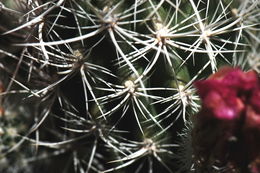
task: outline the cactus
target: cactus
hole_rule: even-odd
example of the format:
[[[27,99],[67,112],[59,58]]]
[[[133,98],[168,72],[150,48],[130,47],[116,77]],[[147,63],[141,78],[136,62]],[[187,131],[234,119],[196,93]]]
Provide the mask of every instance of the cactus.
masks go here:
[[[3,0],[0,4],[0,81],[0,162],[2,172],[36,172],[100,173],[113,172],[117,173],[140,172],[144,173],[161,172],[194,172],[198,173],[215,172],[243,172],[260,173],[259,151],[255,149],[254,158],[241,167],[228,156],[223,161],[214,155],[212,144],[201,150],[205,143],[219,140],[218,135],[234,123],[224,123],[204,117],[205,108],[209,105],[217,106],[211,114],[215,115],[215,110],[226,111],[212,98],[205,101],[202,90],[206,88],[202,82],[195,82],[213,76],[226,75],[224,66],[236,67],[244,71],[255,70],[244,74],[240,70],[235,78],[251,78],[248,74],[254,73],[254,80],[258,81],[257,76],[260,71],[260,58],[259,53],[260,39],[260,2],[256,0],[140,0],[131,1],[123,0],[53,0]],[[252,103],[255,107],[254,118],[259,119],[258,89],[255,89]],[[250,97],[247,91],[238,91],[239,99]],[[251,142],[260,137],[259,130],[255,130]],[[202,125],[216,121],[216,125],[207,128]],[[240,148],[242,144],[234,142],[235,148]],[[248,81],[240,79],[242,82],[233,86],[242,85]],[[220,92],[224,91],[226,86],[221,84]],[[260,83],[255,82],[255,88],[259,87]],[[236,88],[232,88],[230,93],[236,92]],[[220,149],[225,144],[219,144]],[[226,95],[225,99],[232,99]],[[206,131],[211,130],[214,135]],[[252,133],[249,129],[246,133]],[[230,135],[227,140],[231,140]]]

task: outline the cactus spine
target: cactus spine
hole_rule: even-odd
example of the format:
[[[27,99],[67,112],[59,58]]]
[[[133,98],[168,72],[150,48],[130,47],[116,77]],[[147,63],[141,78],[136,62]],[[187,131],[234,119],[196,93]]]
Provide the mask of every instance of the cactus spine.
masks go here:
[[[14,144],[9,144],[10,134],[6,133],[8,125],[3,124],[0,129],[1,145],[5,147],[0,156],[10,164],[17,163],[17,169],[11,171],[18,172],[25,168],[27,172],[42,168],[43,172],[96,172],[100,173],[111,172],[125,173],[132,172],[196,172],[194,164],[191,141],[192,119],[200,109],[200,100],[193,85],[194,81],[206,78],[217,71],[223,65],[238,66],[244,70],[253,69],[259,73],[259,41],[260,3],[256,0],[218,0],[137,0],[133,1],[119,0],[104,1],[98,0],[12,0],[3,0],[1,4],[0,16],[1,20],[0,29],[1,34],[0,45],[0,89],[0,106],[1,110],[12,110],[19,120],[15,126],[16,130]],[[24,165],[10,159],[10,155],[15,154],[14,149],[21,153]],[[5,112],[0,114],[2,119],[0,124],[10,120],[9,114]],[[3,167],[1,171],[10,172],[10,168]],[[33,147],[23,147],[27,144],[33,144]],[[31,152],[24,153],[23,148],[27,149]]]

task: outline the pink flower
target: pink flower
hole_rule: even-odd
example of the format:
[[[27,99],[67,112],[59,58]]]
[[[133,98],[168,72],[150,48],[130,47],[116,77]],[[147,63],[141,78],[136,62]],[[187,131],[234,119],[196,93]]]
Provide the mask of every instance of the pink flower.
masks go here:
[[[195,85],[202,100],[202,109],[205,109],[209,111],[209,116],[214,117],[218,119],[223,119],[230,120],[240,118],[241,114],[245,109],[247,102],[250,101],[257,107],[259,108],[260,103],[259,101],[260,95],[259,91],[257,96],[251,98],[252,92],[257,88],[259,84],[258,79],[256,73],[252,71],[245,73],[240,70],[241,69],[236,68],[224,67],[216,73],[209,77],[209,79],[195,82]]]
[[[244,72],[238,68],[223,67],[216,73],[212,75],[207,79],[198,81],[194,84],[198,91],[199,96],[201,97],[202,107],[200,112],[195,116],[193,134],[193,143],[195,155],[202,160],[217,160],[234,164],[243,172],[250,164],[254,162],[254,166],[251,170],[252,173],[260,173],[259,170],[260,165],[256,164],[255,160],[260,158],[260,82],[257,75],[254,71]]]

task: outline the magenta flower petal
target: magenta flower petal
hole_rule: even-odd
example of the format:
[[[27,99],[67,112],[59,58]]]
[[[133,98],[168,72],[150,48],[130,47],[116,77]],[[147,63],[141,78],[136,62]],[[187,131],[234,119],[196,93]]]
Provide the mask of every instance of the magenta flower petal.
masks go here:
[[[259,133],[260,131],[260,113],[258,113],[250,106],[248,106],[246,113],[245,126],[248,128],[252,128],[259,129]]]
[[[197,115],[194,120],[193,140],[194,152],[199,161],[206,164],[215,159],[220,163],[234,165],[236,169],[243,172],[246,170],[251,173],[260,173],[260,164],[259,160],[260,156],[260,83],[257,75],[254,71],[244,72],[237,68],[225,67],[220,69],[217,73],[211,75],[208,79],[195,82],[194,84],[201,99],[202,105],[200,112]]]
[[[257,86],[258,80],[256,75],[255,72],[252,71],[245,73],[238,69],[234,69],[236,70],[231,71],[223,78],[222,82],[226,84],[225,85],[234,89],[239,90],[244,92],[250,90],[254,89]]]
[[[258,113],[260,114],[260,88],[257,89],[252,92],[252,96],[250,100],[250,105],[252,105],[253,109]]]
[[[194,85],[198,89],[198,93],[202,100],[202,109],[206,108],[211,112],[210,116],[221,119],[231,119],[239,117],[244,108],[244,105],[242,101],[238,96],[238,92],[242,88],[238,85],[244,84],[246,89],[251,88],[256,85],[256,80],[252,79],[248,80],[250,84],[243,83],[246,78],[241,70],[237,69],[229,68],[225,67],[218,72],[212,75],[209,79],[201,81],[197,81]],[[251,76],[255,76],[250,74]]]

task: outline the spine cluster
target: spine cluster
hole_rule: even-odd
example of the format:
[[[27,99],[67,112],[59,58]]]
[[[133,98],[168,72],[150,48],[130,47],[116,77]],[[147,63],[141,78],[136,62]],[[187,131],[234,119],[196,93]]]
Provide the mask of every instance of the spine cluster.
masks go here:
[[[210,150],[215,147],[208,145],[207,152],[200,152],[200,142],[215,137],[207,134],[196,118],[201,116],[207,105],[214,104],[210,109],[212,115],[219,118],[226,109],[218,107],[213,109],[218,104],[214,97],[209,96],[206,104],[199,88],[207,88],[196,83],[197,90],[193,85],[195,81],[208,78],[213,73],[217,75],[222,65],[235,66],[245,71],[254,70],[255,81],[260,70],[259,38],[260,34],[260,2],[256,0],[136,0],[132,1],[121,0],[4,0],[0,2],[0,150],[0,171],[9,172],[34,172],[40,168],[43,172],[96,173],[116,172],[114,173],[191,172],[205,173],[210,170],[221,172],[223,167],[237,166],[231,160],[224,160],[218,167],[219,158],[211,155]],[[256,155],[249,163],[251,173],[259,173],[259,160]],[[255,104],[253,118],[259,118],[258,101],[251,101]],[[6,165],[16,164],[12,169]],[[242,77],[242,70],[236,76]],[[225,85],[219,90],[224,92]],[[238,113],[233,112],[231,119]],[[239,172],[242,168],[232,169]],[[247,91],[244,97],[249,97]],[[196,129],[203,129],[197,133]],[[207,160],[209,155],[212,160]]]

